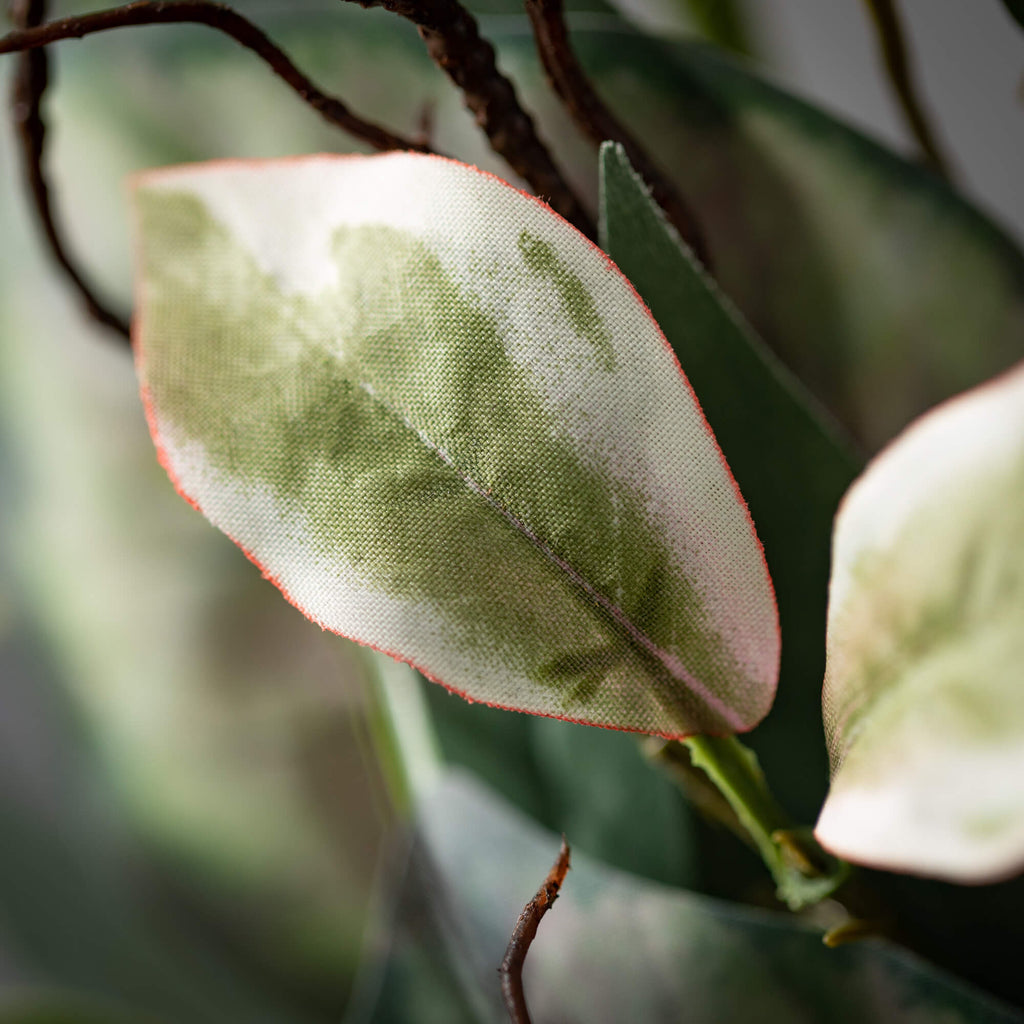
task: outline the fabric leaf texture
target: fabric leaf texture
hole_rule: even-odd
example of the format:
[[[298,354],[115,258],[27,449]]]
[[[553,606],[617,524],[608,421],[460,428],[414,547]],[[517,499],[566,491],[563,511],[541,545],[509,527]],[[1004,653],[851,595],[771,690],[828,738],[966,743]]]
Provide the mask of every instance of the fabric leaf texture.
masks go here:
[[[140,284],[135,342],[143,395],[160,457],[180,492],[237,542],[294,604],[323,627],[390,653],[472,700],[570,720],[670,736],[745,731],[763,717],[774,698],[780,638],[772,586],[750,516],[695,397],[662,334],[627,280],[601,252],[542,203],[473,168],[433,156],[393,155],[226,162],[148,172],[136,181]]]
[[[993,881],[1017,872],[1024,863],[1024,410],[1024,368],[1022,364],[993,381],[948,402],[918,420],[876,458],[847,494],[836,521],[829,608],[824,713],[833,768],[831,789],[815,831],[822,845],[851,860],[963,882]]]

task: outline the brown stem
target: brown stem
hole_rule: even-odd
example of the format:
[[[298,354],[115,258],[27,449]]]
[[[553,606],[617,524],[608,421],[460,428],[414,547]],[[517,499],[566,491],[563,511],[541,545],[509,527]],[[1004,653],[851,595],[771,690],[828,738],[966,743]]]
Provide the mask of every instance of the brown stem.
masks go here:
[[[681,195],[657,167],[637,140],[611,112],[591,86],[571,46],[563,15],[563,0],[525,0],[540,58],[550,82],[579,128],[597,144],[610,140],[622,144],[631,163],[650,188],[652,195],[681,236],[706,266],[710,266],[708,249],[699,224]]]
[[[44,49],[34,49],[20,55],[14,76],[11,98],[11,109],[21,155],[22,166],[36,218],[54,259],[77,292],[89,316],[127,339],[130,329],[126,320],[111,310],[97,295],[73,260],[58,230],[44,167],[46,125],[42,115],[42,102],[51,77],[48,55]],[[11,18],[20,28],[31,29],[44,21],[46,16],[46,0],[17,0],[11,7]]]
[[[534,897],[527,903],[517,921],[503,960],[499,969],[504,1000],[513,1024],[531,1024],[522,984],[522,971],[528,951],[535,937],[541,919],[556,899],[570,865],[570,850],[563,834],[557,860]]]
[[[432,58],[462,91],[466,104],[489,139],[491,146],[530,187],[559,213],[592,239],[595,235],[593,223],[538,135],[532,119],[520,104],[513,85],[496,67],[494,48],[480,36],[475,18],[456,0],[349,0],[365,8],[382,7],[416,24]]]
[[[395,134],[352,113],[340,99],[324,93],[258,28],[234,10],[209,0],[138,0],[122,6],[49,22],[38,27],[15,30],[0,38],[0,54],[34,49],[63,39],[78,38],[95,33],[122,27],[172,23],[202,24],[225,34],[258,56],[311,107],[326,120],[379,151],[394,150],[429,151],[426,146],[414,140]]]
[[[918,94],[911,68],[910,59],[899,16],[893,0],[865,0],[882,50],[885,67],[906,121],[914,137],[933,169],[945,178],[950,179],[949,163],[926,116]]]

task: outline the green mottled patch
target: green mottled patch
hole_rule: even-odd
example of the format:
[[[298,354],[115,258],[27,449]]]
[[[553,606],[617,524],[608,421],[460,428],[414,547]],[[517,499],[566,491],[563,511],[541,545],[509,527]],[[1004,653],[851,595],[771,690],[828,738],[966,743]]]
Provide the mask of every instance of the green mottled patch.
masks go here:
[[[883,751],[949,742],[980,749],[1024,735],[1024,691],[1020,684],[1024,650],[1024,462],[1009,472],[960,481],[935,497],[907,523],[889,550],[865,554],[857,565],[847,604],[832,628],[835,637],[826,684],[827,725],[833,765],[882,779],[891,766]]]
[[[662,329],[696,393],[755,522],[774,587],[782,635],[779,698],[768,717],[751,736],[752,745],[769,768],[773,786],[785,796],[784,803],[808,818],[818,811],[828,782],[827,755],[820,741],[820,690],[825,668],[824,631],[832,523],[839,500],[856,475],[858,463],[804,389],[775,360],[680,243],[621,148],[608,143],[601,150],[601,244],[638,291]],[[798,753],[794,751],[794,737],[804,737]]]
[[[269,485],[325,564],[352,565],[370,586],[436,608],[455,642],[493,654],[550,691],[562,713],[575,714],[595,702],[609,676],[636,681],[636,691],[620,695],[635,705],[643,691],[686,721],[707,721],[708,712],[591,597],[579,579],[613,602],[652,642],[679,655],[692,673],[729,703],[744,680],[720,638],[708,629],[700,595],[681,573],[639,496],[588,468],[556,430],[551,413],[524,369],[509,358],[495,323],[446,271],[435,254],[415,237],[386,226],[342,227],[333,238],[338,284],[315,296],[285,293],[192,195],[142,192],[140,198],[147,295],[146,343],[146,374],[162,421],[171,423],[174,443],[200,442],[211,465],[237,480]],[[553,276],[562,297],[577,295],[566,269],[550,254],[530,243],[531,259]],[[597,338],[596,311],[576,301],[576,322]],[[579,580],[558,564],[568,562]]]
[[[525,230],[518,237],[518,247],[529,269],[555,286],[560,297],[563,309],[575,331],[593,345],[600,365],[604,370],[611,371],[616,368],[616,356],[609,332],[597,309],[592,297],[580,279],[560,257],[554,247],[542,239]]]

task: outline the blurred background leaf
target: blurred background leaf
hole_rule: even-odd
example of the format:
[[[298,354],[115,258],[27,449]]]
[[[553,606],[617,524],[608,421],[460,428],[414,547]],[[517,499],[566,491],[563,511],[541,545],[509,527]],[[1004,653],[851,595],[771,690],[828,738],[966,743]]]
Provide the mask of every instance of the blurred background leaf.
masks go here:
[[[685,1019],[700,1024],[742,1020],[754,1024],[820,1020],[888,1024],[943,1021],[1010,1024],[1022,1017],[885,942],[871,941],[830,951],[821,942],[821,933],[795,922],[791,916],[743,908],[628,877],[577,853],[557,903],[545,917],[526,962],[524,983],[533,1018],[576,1024],[600,1024],[633,1020],[661,1024]],[[416,838],[391,931],[381,938],[381,962],[367,973],[361,997],[345,1024],[444,1019],[500,1024],[504,1019],[495,971],[519,911],[545,876],[559,845],[556,835],[541,830],[466,775],[451,773],[420,805]],[[427,961],[445,952],[449,966],[435,975],[436,992],[420,983]],[[376,992],[380,1000],[368,1011]]]

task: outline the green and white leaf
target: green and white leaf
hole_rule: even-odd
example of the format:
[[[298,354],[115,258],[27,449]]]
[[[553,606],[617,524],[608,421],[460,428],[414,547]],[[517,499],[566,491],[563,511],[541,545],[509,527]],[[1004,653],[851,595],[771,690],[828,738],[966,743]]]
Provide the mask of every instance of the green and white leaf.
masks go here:
[[[815,832],[824,846],[854,861],[961,881],[989,881],[1015,873],[1024,863],[1024,364],[984,386],[948,402],[921,419],[884,451],[850,490],[839,513],[834,537],[824,707],[833,771],[832,787]]]
[[[748,729],[766,713],[774,692],[780,648],[772,589],[749,515],[688,383],[648,311],[612,263],[548,208],[475,169],[440,159],[403,154],[380,157],[207,165],[149,173],[135,192],[142,238],[137,357],[154,437],[177,487],[248,553],[295,604],[321,625],[404,659],[471,699],[550,716],[672,736]]]

